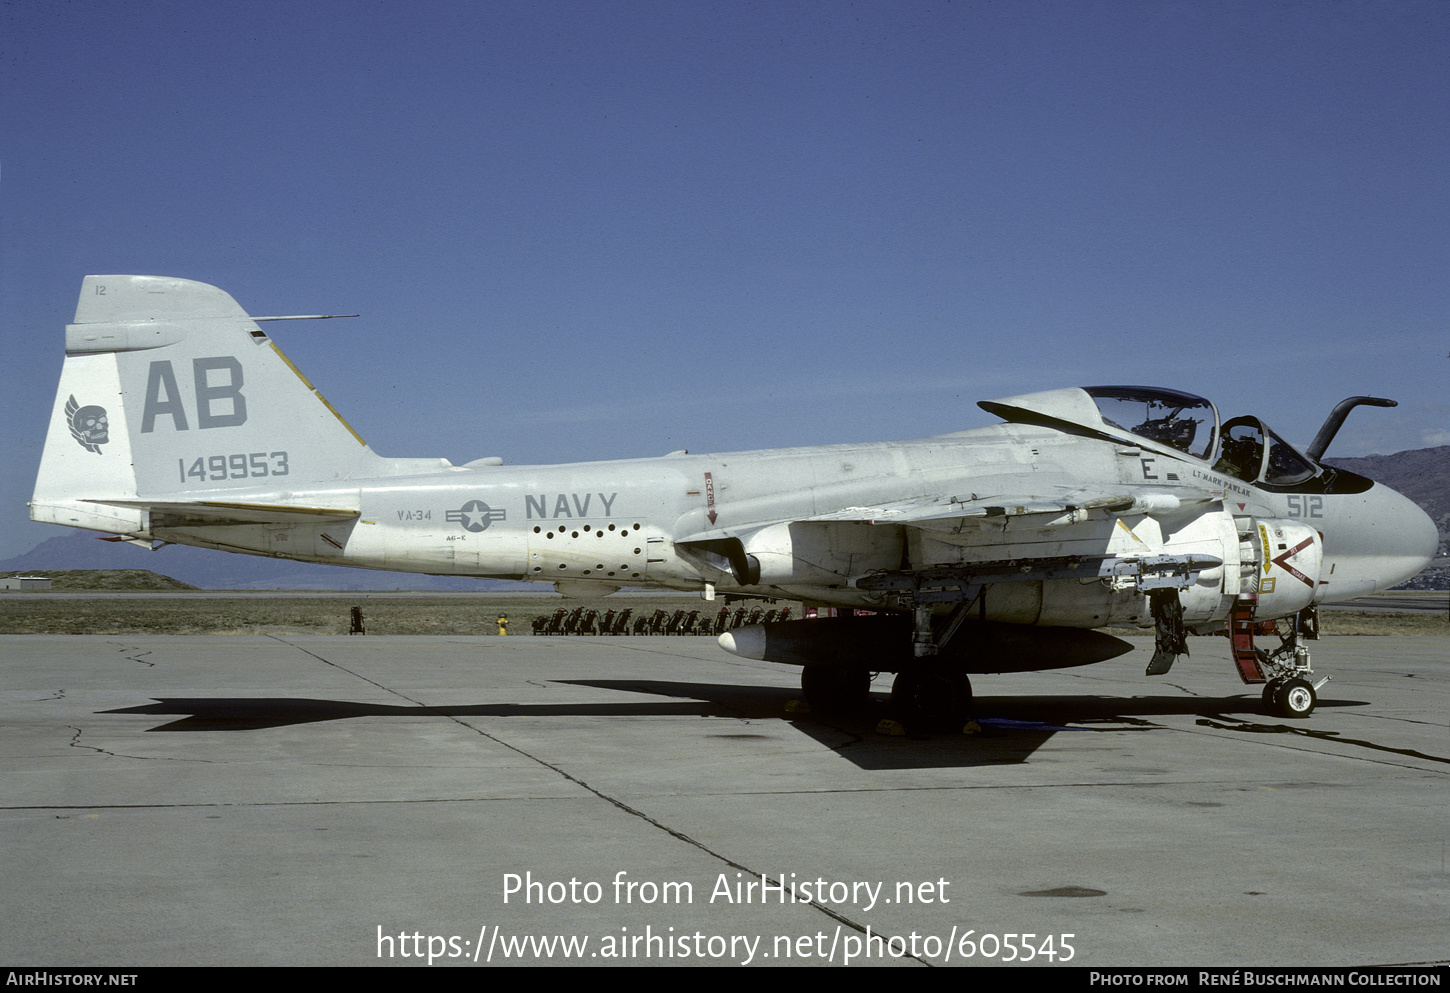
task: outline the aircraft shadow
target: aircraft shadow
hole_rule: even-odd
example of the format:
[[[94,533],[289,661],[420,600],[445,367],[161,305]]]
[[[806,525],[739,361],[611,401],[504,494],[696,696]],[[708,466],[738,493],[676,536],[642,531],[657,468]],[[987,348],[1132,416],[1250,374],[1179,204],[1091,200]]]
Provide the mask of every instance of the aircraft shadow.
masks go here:
[[[559,680],[560,684],[653,695],[662,699],[648,702],[407,706],[306,698],[156,698],[149,704],[100,712],[109,714],[176,715],[180,718],[147,730],[151,732],[238,732],[365,717],[718,717],[749,720],[782,720],[864,770],[944,768],[1023,763],[1048,740],[1060,733],[1142,733],[1157,729],[1154,718],[1188,715],[1208,720],[1265,721],[1257,695],[1221,698],[1057,696],[978,696],[972,712],[979,729],[971,733],[885,735],[877,732],[878,721],[893,716],[887,696],[875,693],[867,706],[848,713],[789,714],[786,704],[800,697],[799,691],[783,688],[659,680],[601,680]],[[1320,701],[1320,707],[1356,706],[1358,701]]]
[[[101,712],[111,714],[186,715],[180,719],[147,730],[153,732],[246,731],[371,716],[424,717],[631,716],[722,716],[705,703],[533,704],[509,704],[458,706],[421,706],[385,705],[303,698],[156,698],[152,704]]]
[[[712,701],[740,718],[780,718],[863,769],[960,767],[1024,763],[1044,743],[1058,733],[1139,733],[1157,730],[1154,718],[1189,715],[1205,720],[1280,721],[1264,715],[1258,694],[1216,698],[1185,698],[1178,696],[1101,697],[1097,696],[995,696],[975,698],[972,715],[979,728],[970,734],[957,733],[885,735],[876,731],[879,721],[894,716],[886,694],[873,694],[867,706],[848,713],[786,714],[784,704],[800,697],[799,691],[735,685],[653,680],[602,680],[559,681],[602,688]],[[1320,707],[1357,706],[1361,701],[1320,701]]]

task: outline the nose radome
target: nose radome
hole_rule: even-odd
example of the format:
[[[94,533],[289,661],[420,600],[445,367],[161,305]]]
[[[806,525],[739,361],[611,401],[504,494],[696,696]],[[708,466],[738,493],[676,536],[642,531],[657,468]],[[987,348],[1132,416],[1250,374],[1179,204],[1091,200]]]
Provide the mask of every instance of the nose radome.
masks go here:
[[[1439,535],[1435,523],[1424,510],[1412,501],[1395,491],[1379,486],[1383,491],[1382,496],[1385,527],[1382,534],[1383,551],[1388,561],[1384,581],[1376,583],[1377,589],[1387,589],[1412,578],[1428,566],[1438,551]]]

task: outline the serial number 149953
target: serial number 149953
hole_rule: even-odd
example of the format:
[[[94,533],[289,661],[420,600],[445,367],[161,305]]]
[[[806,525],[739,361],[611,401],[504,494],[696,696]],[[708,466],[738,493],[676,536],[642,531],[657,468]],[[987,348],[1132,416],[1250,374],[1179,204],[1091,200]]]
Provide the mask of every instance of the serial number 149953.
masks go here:
[[[178,459],[178,466],[181,482],[185,483],[190,479],[203,482],[288,475],[288,453],[284,451],[247,453],[197,457],[188,467],[185,459]]]

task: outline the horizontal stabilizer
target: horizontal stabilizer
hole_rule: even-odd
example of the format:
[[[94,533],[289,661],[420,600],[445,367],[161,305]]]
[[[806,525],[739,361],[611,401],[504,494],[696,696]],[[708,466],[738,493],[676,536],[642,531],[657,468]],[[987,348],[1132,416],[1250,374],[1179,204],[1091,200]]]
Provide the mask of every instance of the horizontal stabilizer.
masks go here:
[[[230,525],[315,523],[353,520],[361,516],[358,510],[244,503],[105,500],[84,502],[149,511],[151,529]]]

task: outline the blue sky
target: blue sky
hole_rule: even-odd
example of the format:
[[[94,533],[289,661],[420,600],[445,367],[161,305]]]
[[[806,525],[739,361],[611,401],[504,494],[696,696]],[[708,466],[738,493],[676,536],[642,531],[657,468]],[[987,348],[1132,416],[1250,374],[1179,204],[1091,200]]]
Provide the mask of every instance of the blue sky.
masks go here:
[[[976,400],[1066,385],[1146,382],[1203,394],[1227,417],[1250,412],[1305,445],[1335,402],[1354,393],[1395,397],[1399,409],[1355,411],[1329,454],[1356,455],[1450,444],[1450,7],[1442,3],[708,3],[270,2],[12,2],[0,3],[0,332],[3,336],[0,555],[16,554],[61,530],[28,522],[25,510],[82,275],[149,272],[221,285],[254,314],[361,312],[358,320],[272,325],[280,344],[379,453],[535,463],[917,437],[992,423]]]

